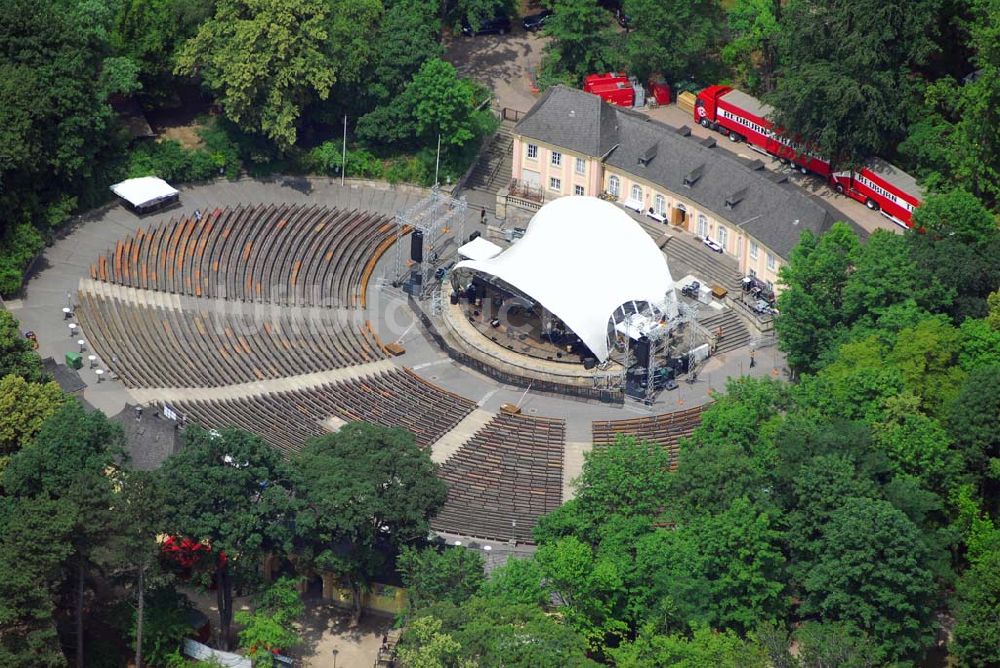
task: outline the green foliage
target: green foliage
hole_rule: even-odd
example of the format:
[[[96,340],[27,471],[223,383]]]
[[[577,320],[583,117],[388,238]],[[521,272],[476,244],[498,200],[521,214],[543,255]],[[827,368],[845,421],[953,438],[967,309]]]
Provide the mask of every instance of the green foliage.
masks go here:
[[[417,134],[427,142],[439,135],[443,145],[460,146],[481,135],[488,124],[486,119],[488,112],[476,111],[476,107],[485,97],[479,87],[470,80],[459,78],[454,66],[442,59],[430,59],[423,64],[404,92],[401,104],[411,110]]]
[[[1000,662],[1000,591],[1000,532],[992,519],[982,513],[976,500],[967,486],[957,490],[956,498],[968,548],[969,567],[959,580],[956,590],[955,615],[956,619],[954,652],[964,665],[986,666]]]
[[[146,591],[143,631],[143,657],[147,665],[158,666],[167,664],[171,655],[179,651],[183,640],[192,635],[191,613],[194,608],[189,599],[172,586],[166,585]],[[130,637],[135,638],[138,620],[134,610],[130,609]]]
[[[796,631],[793,638],[799,647],[799,665],[803,668],[825,668],[829,666],[837,666],[843,668],[871,668],[877,664],[877,650],[872,644],[871,640],[849,623],[807,621]]]
[[[56,592],[64,577],[63,564],[73,552],[71,537],[77,518],[77,509],[63,499],[0,497],[0,588],[0,664],[11,668],[58,667],[66,665],[60,646],[54,621]],[[25,546],[31,546],[31,554],[26,553]]]
[[[44,245],[42,235],[32,225],[25,223],[20,223],[7,230],[6,234],[0,243],[0,294],[7,296],[12,296],[20,290],[25,272],[29,264],[42,249]]]
[[[346,575],[354,595],[355,616],[360,616],[360,589],[382,565],[388,552],[424,540],[429,529],[428,520],[443,505],[447,492],[444,483],[435,476],[435,466],[426,451],[417,447],[412,434],[398,428],[387,428],[364,423],[349,423],[336,433],[316,438],[306,443],[295,463],[300,480],[299,497],[304,503],[296,519],[297,553],[304,564]]]
[[[876,650],[875,658],[880,661],[891,661],[919,655],[928,644],[930,633],[930,597],[935,589],[931,576],[923,564],[926,554],[918,529],[904,514],[885,501],[853,497],[844,499],[821,532],[817,547],[817,558],[805,572],[803,582],[805,597],[802,604],[802,613],[822,615],[824,619],[852,623],[869,630]]]
[[[705,63],[716,44],[723,19],[717,0],[681,0],[665,4],[657,0],[624,0],[624,11],[631,19],[634,27],[627,36],[624,47],[625,56],[629,65],[629,72],[643,81],[655,74],[663,74],[669,82],[687,78],[692,72],[704,71]]]
[[[459,606],[449,603],[440,603],[421,611],[402,636],[399,647],[400,657],[406,665],[434,667],[443,666],[461,668],[468,666],[531,666],[541,668],[579,668],[598,665],[586,658],[583,639],[555,616],[549,616],[535,606],[517,605],[485,598],[474,598]],[[411,658],[426,662],[410,663]]]
[[[237,176],[240,166],[239,147],[229,138],[228,134],[213,123],[200,133],[205,141],[205,148],[185,149],[177,140],[168,140],[140,143],[131,150],[128,157],[127,171],[129,177],[156,175],[163,179],[177,183],[204,181],[216,178],[223,174],[231,178]]]
[[[724,63],[735,71],[737,79],[753,91],[768,91],[772,89],[780,26],[779,19],[781,3],[775,0],[737,0],[727,5],[726,14],[730,40],[722,47],[721,53]]]
[[[779,346],[786,354],[789,365],[804,371],[814,370],[817,357],[838,335],[842,320],[843,291],[848,280],[848,269],[859,245],[856,235],[846,224],[836,223],[829,231],[817,239],[808,232],[804,232],[799,243],[791,252],[788,264],[781,267],[778,280],[786,287],[778,297],[778,307],[782,315],[774,322],[779,338]]]
[[[765,668],[769,665],[761,649],[742,639],[732,631],[718,633],[705,626],[695,626],[691,637],[679,634],[661,635],[651,626],[644,627],[635,640],[611,651],[616,665],[622,668],[657,668],[664,666],[679,668],[700,668],[711,666],[722,668]]]
[[[544,25],[544,33],[552,39],[545,47],[543,69],[548,71],[550,78],[566,76],[566,82],[573,86],[579,85],[585,75],[612,69],[621,62],[613,50],[616,39],[606,11],[595,3],[587,0],[555,0],[550,4],[553,14]]]
[[[1000,501],[1000,365],[991,365],[972,370],[960,387],[948,409],[946,422],[956,441],[956,447],[964,462],[966,471],[971,474],[990,511],[997,512]]]
[[[410,605],[418,609],[435,602],[444,601],[460,604],[480,591],[485,580],[483,559],[477,551],[461,548],[447,548],[441,551],[431,548],[418,550],[405,545],[397,558],[396,564],[407,592]]]
[[[246,655],[255,661],[262,661],[271,656],[273,651],[283,651],[301,643],[301,639],[293,626],[305,612],[305,607],[298,592],[296,580],[291,578],[280,578],[265,589],[259,597],[252,612],[240,611],[235,614],[235,621],[243,627],[239,634],[240,646],[246,650]]]
[[[366,94],[376,101],[378,109],[389,110],[395,105],[397,96],[425,62],[443,56],[443,49],[439,41],[441,26],[438,18],[439,4],[430,0],[396,0],[386,3],[386,8],[379,25],[370,73],[371,80],[366,87]]]
[[[17,319],[8,311],[0,309],[0,376],[16,375],[30,382],[39,382],[43,380],[43,375],[40,357],[34,350],[32,343],[22,336]]]
[[[489,578],[481,587],[481,593],[484,598],[491,600],[502,600],[508,603],[531,605],[542,607],[548,603],[549,595],[543,583],[544,575],[537,561],[533,559],[522,559],[510,558],[504,565],[497,568],[492,571]]]
[[[810,142],[823,155],[829,156],[836,165],[858,165],[874,154],[883,154],[903,133],[907,107],[913,99],[914,85],[907,75],[907,68],[924,64],[935,49],[932,40],[936,26],[937,0],[888,0],[875,6],[855,0],[828,2],[817,0],[792,0],[782,11],[779,53],[782,82],[767,99],[775,107],[774,120],[789,133]]]
[[[224,551],[228,558],[226,562],[216,559],[209,560],[218,590],[218,602],[223,643],[228,645],[232,618],[232,594],[234,581],[252,580],[257,575],[257,562],[266,552],[287,550],[291,548],[292,530],[289,520],[297,504],[292,494],[292,470],[278,451],[265,444],[260,438],[233,428],[211,433],[195,425],[184,430],[184,447],[166,460],[161,470],[165,501],[164,532],[170,535],[208,541],[216,553]]]
[[[360,0],[332,5],[318,0],[268,0],[262,3],[243,0],[217,0],[213,17],[201,24],[196,35],[185,44],[178,54],[176,72],[191,75],[197,73],[216,94],[228,117],[245,130],[265,136],[282,150],[295,144],[298,123],[304,107],[314,100],[325,100],[338,80],[354,80],[370,53],[371,45],[368,35],[381,11],[381,5],[374,0]]]
[[[331,141],[326,141],[310,151],[307,157],[307,164],[312,170],[329,175],[339,175],[343,164],[343,157],[342,146],[339,142]],[[350,148],[347,153],[347,169],[346,176],[361,178],[382,178],[384,171],[383,164],[374,154],[364,148]]]
[[[45,420],[53,414],[66,399],[58,384],[53,381],[45,383],[31,383],[16,375],[10,374],[0,379],[0,456],[13,454],[37,434]]]

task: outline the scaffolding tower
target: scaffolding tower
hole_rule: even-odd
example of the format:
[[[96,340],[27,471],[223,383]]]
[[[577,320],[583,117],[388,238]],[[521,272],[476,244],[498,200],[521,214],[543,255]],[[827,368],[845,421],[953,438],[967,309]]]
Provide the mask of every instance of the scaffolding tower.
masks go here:
[[[454,253],[464,240],[465,222],[468,207],[465,197],[456,198],[443,193],[435,185],[428,195],[394,218],[396,229],[396,262],[391,275],[386,277],[394,286],[405,285],[410,294],[422,297],[432,292],[434,285],[432,279],[435,272]],[[419,262],[410,257],[411,253],[405,253],[403,239],[408,235],[418,231],[423,234],[423,247],[422,258]]]

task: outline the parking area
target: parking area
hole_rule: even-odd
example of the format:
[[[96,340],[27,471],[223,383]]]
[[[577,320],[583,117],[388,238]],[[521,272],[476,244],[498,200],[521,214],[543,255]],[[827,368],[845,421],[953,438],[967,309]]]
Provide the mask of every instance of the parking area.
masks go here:
[[[484,35],[469,37],[459,34],[448,36],[445,40],[445,59],[455,65],[460,74],[481,82],[493,91],[499,107],[507,107],[524,112],[530,109],[536,98],[533,89],[534,78],[541,61],[543,48],[549,39],[537,33],[528,33],[521,27],[519,18],[513,21],[512,33],[505,35]],[[541,8],[527,7],[526,14]]]

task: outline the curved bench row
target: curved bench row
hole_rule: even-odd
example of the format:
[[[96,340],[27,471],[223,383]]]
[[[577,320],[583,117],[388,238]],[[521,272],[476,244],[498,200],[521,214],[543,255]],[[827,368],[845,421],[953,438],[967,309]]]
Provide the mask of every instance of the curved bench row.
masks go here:
[[[709,405],[704,405],[681,411],[653,416],[611,421],[593,421],[592,432],[594,446],[609,446],[614,444],[617,434],[633,435],[641,440],[658,444],[668,449],[674,468],[678,459],[680,439],[689,436],[700,425],[702,413]]]
[[[447,502],[430,524],[437,530],[480,538],[533,542],[532,531],[540,516],[553,510],[562,503],[562,478],[565,438],[565,421],[499,413],[440,467],[439,476],[447,482],[449,489]]]
[[[176,403],[172,406],[190,421],[198,422],[208,428],[238,427],[259,435],[266,441],[288,452],[297,452],[308,438],[329,431],[321,425],[332,417],[345,421],[364,421],[390,427],[401,427],[413,433],[419,446],[427,446],[452,429],[476,407],[475,402],[447,391],[424,380],[407,368],[402,368],[372,376],[295,391],[266,394],[250,398]]]
[[[80,291],[78,298],[77,317],[94,350],[128,387],[211,387],[305,374],[370,362],[384,357],[369,332],[366,324],[351,316],[362,312],[320,310],[307,317],[270,314],[192,312],[157,306],[137,304]]]
[[[355,306],[363,305],[362,281],[367,263],[394,238],[397,230],[391,216],[314,206],[272,204],[216,209],[198,218],[187,217],[139,230],[135,234],[117,242],[114,249],[99,258],[90,269],[91,278],[131,287],[204,297],[296,305]]]

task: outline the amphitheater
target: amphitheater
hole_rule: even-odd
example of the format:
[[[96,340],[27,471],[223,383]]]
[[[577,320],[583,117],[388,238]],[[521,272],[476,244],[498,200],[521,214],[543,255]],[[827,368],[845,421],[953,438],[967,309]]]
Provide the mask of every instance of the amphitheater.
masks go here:
[[[752,370],[742,340],[711,360],[697,382],[663,394],[653,407],[602,403],[504,384],[456,362],[434,342],[402,295],[382,280],[395,257],[398,230],[393,218],[428,194],[420,189],[373,183],[340,184],[326,179],[280,178],[221,182],[182,189],[181,208],[141,218],[116,205],[82,217],[48,249],[30,277],[22,299],[6,304],[26,329],[38,333],[42,355],[61,362],[70,351],[96,357],[77,372],[85,401],[111,415],[145,407],[134,433],[152,435],[166,405],[187,420],[213,428],[235,425],[255,433],[290,455],[309,437],[337,429],[343,422],[359,420],[408,429],[431,454],[449,488],[448,501],[431,526],[444,537],[489,544],[531,543],[536,520],[569,498],[588,449],[611,446],[617,433],[635,434],[677,453],[678,441],[698,426],[703,408],[732,374],[778,374],[778,355],[767,350]],[[137,466],[156,466],[167,454],[148,437],[130,445]],[[479,210],[467,212],[466,234],[480,224]],[[385,352],[390,341],[406,348],[398,357]],[[520,406],[520,415],[499,410],[506,403]]]

